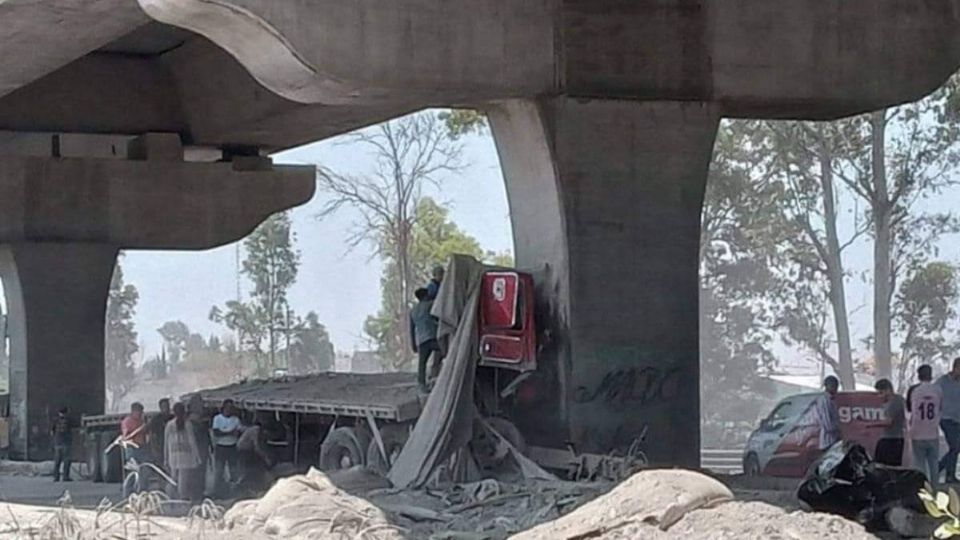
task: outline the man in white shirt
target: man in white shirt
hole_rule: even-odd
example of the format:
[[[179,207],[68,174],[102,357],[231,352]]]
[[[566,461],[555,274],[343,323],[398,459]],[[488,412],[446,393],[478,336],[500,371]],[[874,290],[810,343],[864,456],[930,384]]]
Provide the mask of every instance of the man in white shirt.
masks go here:
[[[229,468],[230,482],[234,481],[238,475],[238,454],[237,445],[242,429],[240,418],[236,414],[234,403],[230,398],[223,402],[220,414],[216,415],[213,420],[212,425],[214,448],[214,491],[217,496],[223,497],[227,495],[225,486],[226,474],[226,469]]]
[[[823,451],[830,447],[840,439],[840,430],[838,410],[834,399],[839,390],[839,380],[834,376],[827,376],[824,381],[824,393],[818,397],[815,403],[815,408],[820,430],[820,435],[818,448]]]

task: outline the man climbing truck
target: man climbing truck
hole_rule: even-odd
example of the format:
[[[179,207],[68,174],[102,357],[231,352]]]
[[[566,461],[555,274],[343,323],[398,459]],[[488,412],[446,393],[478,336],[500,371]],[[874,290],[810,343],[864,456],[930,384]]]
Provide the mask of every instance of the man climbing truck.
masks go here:
[[[451,344],[439,377],[429,397],[420,396],[414,373],[357,374],[349,373],[323,373],[306,376],[247,381],[197,392],[206,407],[214,410],[226,399],[232,399],[238,408],[273,418],[264,425],[267,445],[274,454],[274,462],[292,462],[302,467],[315,464],[326,470],[365,465],[385,473],[396,463],[412,434],[425,446],[419,450],[407,449],[407,455],[418,450],[435,457],[450,453],[454,442],[466,439],[476,463],[483,469],[497,467],[506,457],[499,436],[546,467],[576,471],[587,477],[611,462],[603,455],[578,454],[562,444],[549,447],[528,447],[526,435],[512,419],[525,413],[530,404],[544,399],[530,382],[538,375],[538,337],[535,316],[535,282],[532,274],[509,269],[484,266],[467,256],[454,256],[432,311],[439,321],[439,335]],[[83,418],[89,434],[113,429],[108,416]],[[410,483],[426,472],[407,465]],[[481,422],[492,430],[473,429],[475,422]],[[433,416],[418,426],[417,422],[425,413]],[[407,462],[418,460],[420,455],[406,458]],[[431,434],[423,431],[433,425]],[[93,441],[110,439],[105,435]]]

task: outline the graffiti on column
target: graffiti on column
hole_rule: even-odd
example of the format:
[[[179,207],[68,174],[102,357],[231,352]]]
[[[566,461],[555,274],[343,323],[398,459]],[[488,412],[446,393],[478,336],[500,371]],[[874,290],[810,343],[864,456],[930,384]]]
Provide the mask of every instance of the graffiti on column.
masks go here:
[[[574,401],[578,403],[630,404],[637,406],[662,403],[679,397],[685,373],[684,369],[676,367],[666,368],[650,366],[639,368],[620,368],[609,371],[596,386],[579,386],[574,393]]]

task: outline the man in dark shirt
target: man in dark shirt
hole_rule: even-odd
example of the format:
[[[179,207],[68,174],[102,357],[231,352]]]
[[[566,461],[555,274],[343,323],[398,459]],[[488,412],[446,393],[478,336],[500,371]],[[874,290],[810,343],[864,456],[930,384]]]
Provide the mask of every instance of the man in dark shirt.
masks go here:
[[[879,463],[891,466],[901,466],[904,446],[905,421],[905,410],[906,406],[903,398],[895,393],[892,383],[886,379],[880,379],[875,383],[875,388],[883,398],[884,404],[885,419],[882,423],[884,430],[882,438],[878,441],[875,451],[875,460]]]
[[[164,463],[164,437],[166,425],[173,417],[171,410],[170,400],[166,397],[158,401],[159,412],[151,416],[148,421],[147,432],[147,442],[150,452],[150,462],[159,468],[163,469]]]
[[[440,360],[438,357],[440,349],[437,340],[437,332],[438,326],[437,319],[430,314],[433,302],[426,289],[421,288],[414,291],[418,302],[410,312],[410,335],[413,351],[419,355],[418,370],[418,382],[422,393],[427,391],[427,365],[431,355],[434,355],[433,366],[438,366]]]
[[[53,423],[51,431],[53,437],[54,451],[54,482],[58,482],[62,479],[67,482],[73,481],[70,476],[72,441],[72,424],[69,418],[67,407],[62,407]]]

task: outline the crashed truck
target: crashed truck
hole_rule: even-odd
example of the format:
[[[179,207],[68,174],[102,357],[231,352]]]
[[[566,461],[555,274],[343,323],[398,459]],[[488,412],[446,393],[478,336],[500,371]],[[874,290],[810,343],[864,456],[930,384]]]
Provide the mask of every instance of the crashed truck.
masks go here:
[[[534,274],[513,269],[483,265],[471,257],[458,255],[452,258],[432,311],[439,323],[438,338],[445,343],[446,358],[428,396],[421,395],[414,373],[365,374],[332,372],[245,381],[181,396],[184,401],[200,399],[211,415],[227,399],[232,399],[240,409],[255,414],[266,432],[266,444],[276,463],[293,463],[299,470],[312,465],[326,471],[363,465],[388,475],[395,485],[423,485],[436,471],[452,464],[478,470],[495,470],[511,457],[528,476],[544,469],[567,473],[572,478],[618,477],[646,461],[640,448],[645,432],[637,432],[629,448],[600,453],[581,452],[568,442],[540,447],[524,427],[538,423],[528,415],[534,404],[549,399],[535,382],[540,358],[550,337],[538,332]],[[89,468],[96,480],[119,481],[119,457],[102,452],[116,436],[122,415],[84,416]]]

